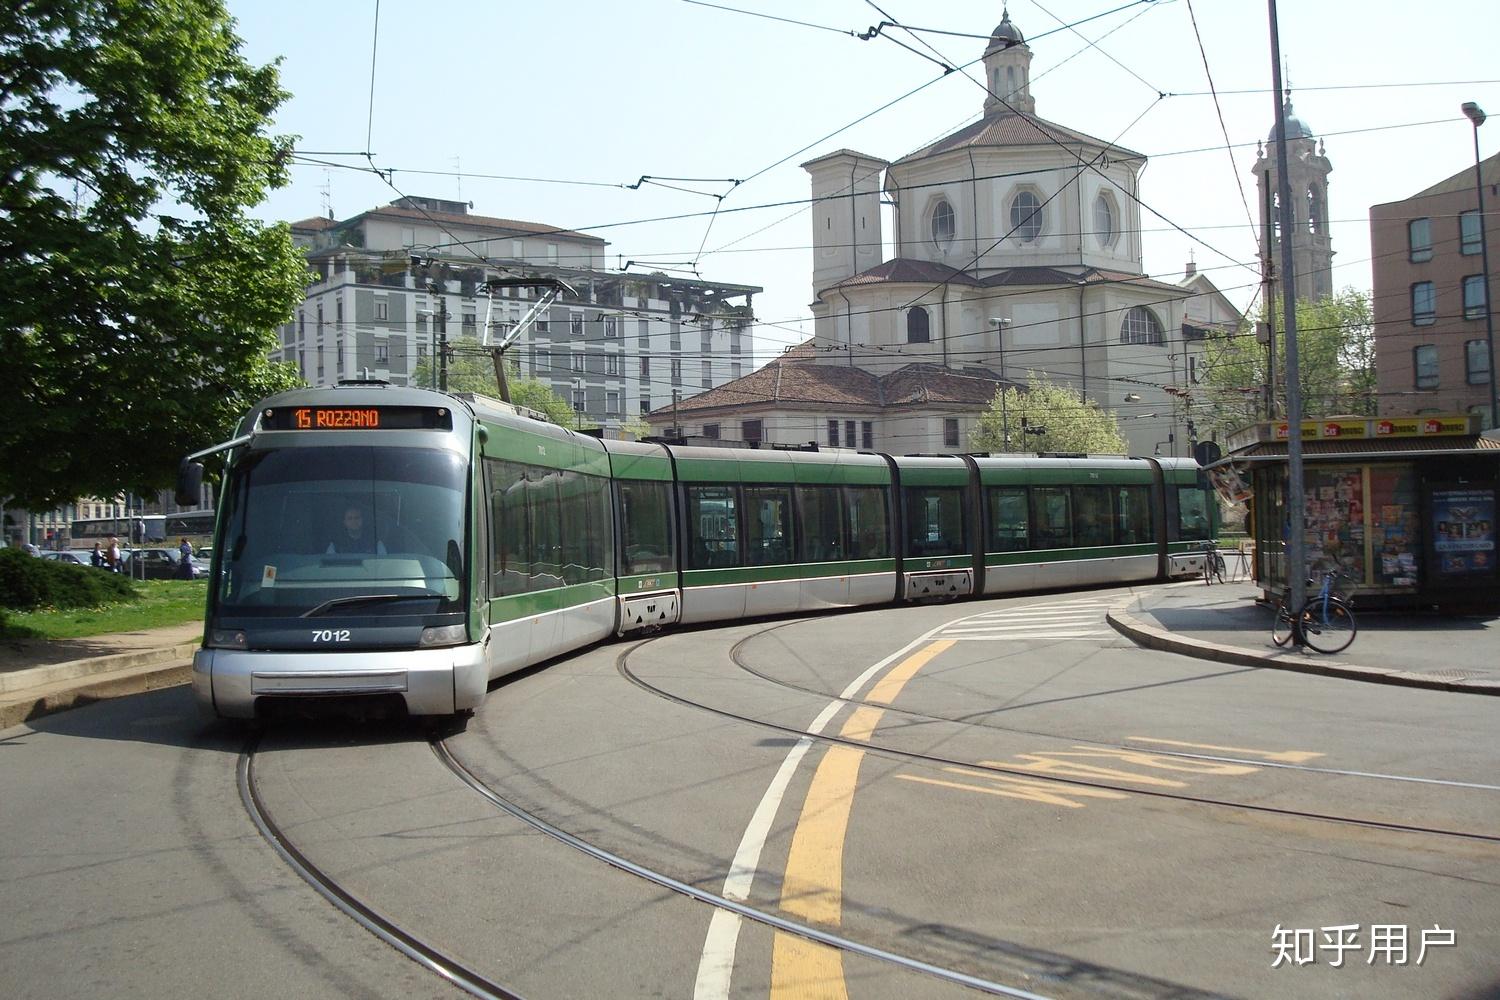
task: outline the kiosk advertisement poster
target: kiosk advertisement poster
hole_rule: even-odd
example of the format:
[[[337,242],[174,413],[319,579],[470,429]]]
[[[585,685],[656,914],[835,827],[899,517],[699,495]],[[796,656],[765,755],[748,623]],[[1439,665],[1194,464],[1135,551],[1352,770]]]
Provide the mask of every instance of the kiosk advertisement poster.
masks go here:
[[[1432,491],[1431,516],[1433,531],[1433,545],[1439,572],[1446,575],[1492,574],[1495,567],[1495,491],[1487,489],[1451,489]]]

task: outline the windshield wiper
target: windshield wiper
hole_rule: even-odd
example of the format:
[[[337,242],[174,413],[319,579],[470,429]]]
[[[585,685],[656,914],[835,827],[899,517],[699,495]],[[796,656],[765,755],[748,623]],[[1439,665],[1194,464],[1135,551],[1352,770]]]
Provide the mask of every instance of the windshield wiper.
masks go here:
[[[405,594],[371,594],[331,599],[316,606],[300,616],[304,618],[313,617],[332,608],[347,605],[382,602],[397,600],[410,600],[417,599],[430,600],[435,598],[443,599],[445,595],[437,593]]]

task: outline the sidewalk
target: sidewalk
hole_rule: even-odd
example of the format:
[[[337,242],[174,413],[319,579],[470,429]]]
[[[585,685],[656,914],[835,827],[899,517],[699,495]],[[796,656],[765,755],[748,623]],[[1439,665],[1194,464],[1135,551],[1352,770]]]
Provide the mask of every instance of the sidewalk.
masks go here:
[[[1209,586],[1197,581],[1150,588],[1117,604],[1107,615],[1112,627],[1142,646],[1223,662],[1305,672],[1372,682],[1500,696],[1500,616],[1375,612],[1355,608],[1359,631],[1352,645],[1336,657],[1290,648],[1278,648],[1270,641],[1271,609],[1253,603],[1260,592],[1251,582]]]
[[[187,683],[191,675],[191,657],[202,641],[203,627],[201,621],[170,627],[63,640],[0,639],[0,731],[34,718],[95,701]]]

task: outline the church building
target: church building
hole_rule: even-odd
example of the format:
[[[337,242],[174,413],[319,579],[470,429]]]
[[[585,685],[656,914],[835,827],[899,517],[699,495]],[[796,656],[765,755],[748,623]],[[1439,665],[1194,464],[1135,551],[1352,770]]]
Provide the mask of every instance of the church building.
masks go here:
[[[895,453],[964,450],[980,414],[1001,385],[1024,385],[1034,373],[1072,387],[1119,416],[1130,454],[1191,454],[1192,395],[1206,331],[1187,305],[1194,297],[1217,293],[1202,275],[1192,286],[1153,279],[1143,271],[1139,187],[1146,156],[1041,118],[1030,85],[1031,49],[1006,12],[986,44],[982,116],[972,124],[893,162],[846,148],[806,162],[812,193],[814,339],[758,372],[651,415],[652,426],[696,435],[704,423],[726,438],[748,419],[762,441],[874,448]],[[884,260],[883,203],[892,205],[894,256]],[[1010,449],[1025,450],[1024,435],[1014,428]],[[857,445],[847,433],[852,425],[862,428]],[[798,387],[793,399],[780,391],[785,384]]]

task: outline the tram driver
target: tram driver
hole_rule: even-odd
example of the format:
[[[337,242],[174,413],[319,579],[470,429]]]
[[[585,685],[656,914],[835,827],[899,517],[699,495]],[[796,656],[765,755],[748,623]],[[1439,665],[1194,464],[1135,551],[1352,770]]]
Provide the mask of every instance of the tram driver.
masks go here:
[[[342,530],[336,532],[336,537],[329,543],[325,554],[368,554],[385,555],[387,550],[384,543],[375,538],[367,524],[362,510],[357,504],[350,504],[345,509],[342,521]]]

